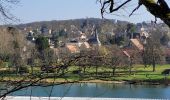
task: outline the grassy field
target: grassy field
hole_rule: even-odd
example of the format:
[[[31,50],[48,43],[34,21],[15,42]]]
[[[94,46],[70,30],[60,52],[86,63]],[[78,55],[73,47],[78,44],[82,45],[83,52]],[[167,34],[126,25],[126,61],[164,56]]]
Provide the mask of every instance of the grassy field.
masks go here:
[[[132,71],[130,75],[129,70],[128,68],[117,68],[115,72],[115,75],[112,74],[112,69],[107,67],[98,67],[98,71],[96,75],[96,67],[87,67],[85,72],[84,74],[82,70],[80,74],[76,74],[72,72],[80,69],[76,66],[72,66],[68,68],[69,69],[65,71],[65,75],[61,76],[58,77],[54,79],[49,77],[49,78],[44,81],[49,82],[54,82],[52,81],[59,82],[70,81],[74,81],[87,80],[85,81],[92,80],[97,80],[114,81],[127,81],[138,80],[142,81],[147,80],[161,80],[165,79],[165,77],[165,76],[161,74],[165,69],[170,69],[170,65],[157,65],[156,67],[156,71],[154,72],[152,72],[152,67],[146,67],[146,68],[142,65],[133,65]],[[29,73],[21,75],[12,74],[12,72],[10,72],[8,68],[1,68],[0,71],[0,76],[1,80],[19,80],[17,81],[24,79],[24,78],[29,80],[29,78],[27,76],[31,74],[31,68],[29,68]],[[34,67],[34,74],[42,73],[39,67]],[[55,73],[43,73],[42,75],[50,76],[57,75],[59,74]],[[170,75],[168,76],[166,76],[166,79],[170,80]],[[11,73],[6,73],[9,72]],[[11,70],[13,70],[12,68]],[[25,78],[26,77],[28,78]]]

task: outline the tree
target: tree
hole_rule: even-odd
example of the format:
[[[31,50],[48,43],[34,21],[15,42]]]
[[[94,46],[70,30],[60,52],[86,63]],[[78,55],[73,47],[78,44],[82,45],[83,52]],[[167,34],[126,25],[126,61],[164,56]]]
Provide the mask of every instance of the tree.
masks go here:
[[[170,37],[166,34],[164,34],[160,39],[161,44],[166,46],[170,40]]]
[[[47,49],[43,50],[40,54],[40,56],[39,56],[42,61],[43,64],[47,65],[51,65],[57,61],[56,57],[57,58],[55,55],[53,50],[50,49]]]
[[[121,54],[122,51],[115,45],[111,46],[107,48],[108,49],[108,53],[105,58],[104,61],[105,59],[104,64],[106,65],[112,69],[112,74],[114,77],[116,69],[118,68],[121,62],[122,56],[122,52]]]
[[[12,33],[13,43],[12,48],[13,52],[11,58],[13,59],[12,62],[16,69],[16,73],[18,73],[20,68],[24,66],[25,64],[26,66],[26,60],[25,62],[26,58],[24,56],[24,50],[23,49],[26,43],[24,35],[18,30],[16,28],[12,28],[12,29],[11,31],[8,27],[8,31],[11,35]]]
[[[36,48],[31,48],[31,54],[29,59],[28,60],[29,63],[31,67],[31,72],[32,76],[34,72],[33,68],[35,65],[35,61],[37,57],[37,55],[38,53]]]
[[[40,38],[39,36],[36,40],[36,45],[39,51],[42,51],[48,48],[49,47],[48,38],[40,36]]]
[[[17,75],[19,73],[19,69],[24,65],[24,61],[23,61],[20,48],[16,48],[15,51],[14,55],[13,53],[11,60],[12,58],[12,65],[15,67],[16,71],[15,69]]]
[[[145,66],[150,65],[152,65],[153,69],[153,72],[157,71],[156,70],[156,64],[159,64],[162,60],[162,51],[160,45],[160,43],[155,41],[155,39],[153,40],[152,38],[148,38],[147,41],[148,42],[144,45],[144,49],[142,57],[143,59],[143,63]]]
[[[13,40],[12,34],[10,34],[7,30],[3,30],[3,28],[1,28],[0,31],[0,58],[2,61],[6,61],[10,60],[8,59],[11,54],[12,56],[13,47],[12,49],[13,45],[13,42],[10,40]]]
[[[144,5],[151,14],[155,16],[155,18],[159,18],[170,27],[170,10],[169,6],[165,0],[136,0],[137,3],[138,1],[138,6],[137,4],[135,9],[134,7],[134,9],[129,16],[130,16],[138,9],[143,5]],[[122,0],[124,1],[120,4],[115,3],[120,1],[118,0],[96,0],[100,2],[101,6],[101,13],[103,18],[104,13],[108,13],[107,11],[108,9],[109,13],[112,13],[117,11],[121,9],[121,8],[123,9],[127,9],[129,8],[124,8],[127,4],[135,0]]]
[[[13,27],[2,27],[0,30],[1,30],[0,35],[0,59],[5,62],[10,63],[14,66],[15,66],[16,70],[17,73],[19,68],[20,67],[25,63],[25,59],[23,51],[24,45],[25,47],[26,41],[24,36],[25,35],[20,32],[20,31]]]
[[[80,66],[78,67],[80,68],[78,69],[83,71],[83,75],[85,75],[86,69],[88,67],[90,67],[91,63],[90,64],[91,60],[92,57],[91,56],[91,51],[86,50],[82,50],[79,55],[80,57],[76,63],[76,65]]]
[[[135,31],[135,25],[133,24],[127,24],[127,28],[126,32],[127,30],[127,35],[129,38],[133,38],[133,34]]]

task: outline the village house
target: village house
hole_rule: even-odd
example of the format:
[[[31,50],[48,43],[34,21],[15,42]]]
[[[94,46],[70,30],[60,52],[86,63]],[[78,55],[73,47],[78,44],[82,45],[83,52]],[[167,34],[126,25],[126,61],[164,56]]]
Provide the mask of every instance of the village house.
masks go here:
[[[141,32],[136,36],[134,36],[134,33],[129,39],[130,43],[129,41],[130,46],[127,46],[123,48],[123,51],[124,55],[130,59],[136,60],[134,61],[133,62],[137,63],[141,63],[142,61],[141,57],[139,56],[141,56],[144,49],[144,46],[143,45],[147,43],[146,39],[149,38],[149,34],[143,29],[145,28],[141,28]]]
[[[93,30],[90,37],[88,37],[85,35],[87,34],[80,31],[79,32],[79,36],[75,38],[69,39],[70,40],[66,43],[65,44],[65,48],[67,48],[67,50],[71,53],[79,53],[84,50],[88,50],[94,47],[98,47],[101,46],[101,43],[99,39],[97,30],[93,31],[95,30]]]

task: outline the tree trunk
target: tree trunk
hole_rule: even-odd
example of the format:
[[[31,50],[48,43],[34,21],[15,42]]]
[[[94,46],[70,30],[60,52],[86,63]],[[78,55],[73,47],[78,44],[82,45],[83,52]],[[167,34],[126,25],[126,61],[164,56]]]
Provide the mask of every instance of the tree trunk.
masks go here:
[[[132,58],[130,58],[129,71],[130,76],[131,74],[132,70],[131,72],[132,68]]]
[[[129,69],[129,74],[131,75],[132,70],[131,72],[132,67],[131,69],[132,66],[130,64]]]
[[[158,18],[159,18],[170,27],[170,8],[169,8],[167,3],[165,3],[167,2],[163,0],[159,0],[159,4],[156,4],[158,3],[154,0],[139,0],[141,4],[143,4],[151,14]]]
[[[96,66],[96,77],[98,73],[98,66]]]
[[[83,74],[85,75],[86,68],[87,67],[83,66]]]
[[[62,69],[62,75],[64,75],[64,69]]]
[[[31,73],[33,76],[33,66],[31,64]]]
[[[17,75],[19,71],[19,67],[18,66],[14,66],[16,67],[16,75]]]
[[[156,68],[155,60],[154,58],[152,64],[153,68],[153,72],[155,72],[156,71],[155,66]]]
[[[63,69],[62,67],[62,75],[64,75],[65,71],[64,67]]]
[[[112,76],[116,75],[115,74],[116,67],[113,67],[112,70]]]

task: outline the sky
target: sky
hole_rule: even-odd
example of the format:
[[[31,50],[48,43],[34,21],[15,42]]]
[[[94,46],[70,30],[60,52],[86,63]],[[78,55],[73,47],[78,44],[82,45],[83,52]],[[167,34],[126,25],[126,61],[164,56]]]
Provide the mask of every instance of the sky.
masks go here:
[[[12,10],[10,10],[11,13],[21,20],[19,22],[15,22],[15,24],[26,23],[37,21],[42,21],[61,20],[73,19],[82,18],[101,18],[100,9],[100,4],[95,2],[97,1],[95,0],[21,0],[19,4],[15,5],[12,6]],[[154,17],[148,12],[147,12],[146,8],[142,6],[133,16],[129,17],[128,15],[132,9],[136,7],[136,2],[132,2],[131,4],[127,5],[126,10],[127,11],[121,10],[123,11],[116,12],[113,14],[105,15],[104,17],[108,19],[114,19],[128,21],[134,23],[136,23],[144,21],[149,21],[154,20]],[[136,1],[138,0],[134,0]]]

